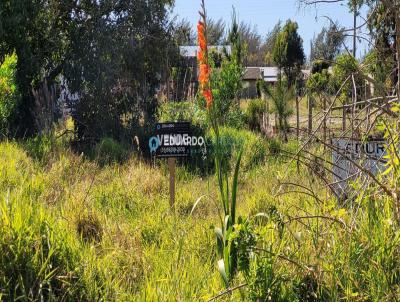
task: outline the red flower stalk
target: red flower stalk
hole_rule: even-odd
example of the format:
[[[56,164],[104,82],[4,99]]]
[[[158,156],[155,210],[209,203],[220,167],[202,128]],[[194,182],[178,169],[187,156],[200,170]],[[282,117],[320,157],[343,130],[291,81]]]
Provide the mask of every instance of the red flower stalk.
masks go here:
[[[206,100],[208,110],[212,106],[213,98],[212,91],[210,87],[210,75],[211,69],[208,62],[208,53],[206,33],[206,14],[203,5],[203,12],[199,12],[202,19],[203,20],[199,21],[197,26],[198,34],[199,51],[197,57],[199,64],[199,77],[200,91],[203,96]]]
[[[212,104],[213,98],[212,91],[209,89],[203,91],[203,96],[205,97],[207,104],[207,108],[210,108]]]

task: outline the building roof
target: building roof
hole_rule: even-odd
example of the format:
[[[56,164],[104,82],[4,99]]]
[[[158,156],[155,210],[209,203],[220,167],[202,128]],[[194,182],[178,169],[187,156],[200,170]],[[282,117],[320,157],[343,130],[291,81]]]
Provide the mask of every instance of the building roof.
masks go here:
[[[279,70],[278,67],[260,67],[261,73],[264,80],[264,81],[269,82],[276,82],[278,79]]]
[[[198,52],[199,48],[198,46],[181,46],[179,47],[180,51],[180,54],[185,57],[196,57]],[[229,45],[211,45],[213,46],[208,46],[209,51],[214,50],[212,51],[216,51],[219,53],[223,53],[225,49],[228,54],[231,54],[231,46]]]
[[[262,76],[261,71],[259,67],[247,67],[245,70],[244,77],[243,75],[243,80],[255,80],[262,79]]]
[[[278,67],[249,67],[246,69],[259,69],[261,76],[264,80],[264,81],[273,83],[278,81],[279,69]],[[303,71],[302,69],[303,77],[304,79],[308,79],[310,75],[310,70],[308,69],[304,69]]]

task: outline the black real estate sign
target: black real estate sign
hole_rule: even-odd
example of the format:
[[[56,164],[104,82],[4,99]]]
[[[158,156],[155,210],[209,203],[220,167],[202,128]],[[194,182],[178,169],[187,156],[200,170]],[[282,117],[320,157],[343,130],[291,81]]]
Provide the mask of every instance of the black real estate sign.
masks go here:
[[[189,122],[170,122],[166,123],[160,123],[156,124],[156,128],[155,135],[150,139],[149,143],[151,155],[161,158],[165,158],[188,157],[190,154],[190,141],[191,137],[190,124]]]
[[[170,203],[171,208],[174,209],[175,199],[175,166],[177,157],[188,157],[190,154],[190,145],[192,144],[192,140],[189,122],[170,122],[166,123],[160,123],[156,124],[155,135],[149,139],[149,144],[151,155],[160,158],[168,158],[168,164],[170,175],[169,183]]]

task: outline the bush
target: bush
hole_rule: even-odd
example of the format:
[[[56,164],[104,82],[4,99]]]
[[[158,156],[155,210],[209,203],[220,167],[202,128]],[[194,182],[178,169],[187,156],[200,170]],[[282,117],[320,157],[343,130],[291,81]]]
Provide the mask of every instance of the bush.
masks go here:
[[[45,160],[46,156],[48,156],[51,152],[55,144],[55,141],[53,137],[49,135],[43,135],[39,136],[36,136],[32,138],[27,139],[23,144],[26,151],[28,155],[34,159],[39,161],[41,162]]]
[[[282,148],[282,145],[280,141],[274,138],[273,138],[268,141],[268,150],[271,155],[277,155],[281,152]]]
[[[238,65],[234,60],[224,60],[220,69],[216,70],[211,74],[211,87],[213,87],[213,108],[214,112],[213,114],[214,118],[218,120],[218,124],[237,128],[241,126],[236,123],[244,120],[236,119],[242,115],[238,103],[238,97],[242,88],[242,76],[244,71],[242,66]]]
[[[247,130],[239,130],[232,128],[224,127],[220,129],[220,138],[222,147],[220,151],[223,152],[223,156],[226,160],[228,165],[233,162],[241,148],[243,148],[243,153],[241,162],[241,166],[243,170],[248,170],[263,162],[266,156],[267,150],[266,145],[263,139],[259,136]],[[212,140],[213,146],[217,145],[216,144],[216,139],[213,135]],[[215,148],[213,147],[212,149],[214,153]]]
[[[262,116],[266,111],[266,101],[261,99],[254,99],[249,101],[248,106],[246,110],[245,117],[246,115],[246,121],[248,125],[251,130],[260,131],[261,129]]]
[[[10,129],[13,122],[13,119],[17,113],[17,110],[20,98],[20,94],[16,85],[15,80],[15,74],[17,61],[17,57],[14,53],[12,56],[6,56],[6,57],[2,65],[0,65],[0,134],[5,136],[9,135]]]
[[[184,101],[186,102],[166,102],[159,106],[157,116],[159,122],[168,122],[189,121],[192,125],[205,129],[207,128],[207,118],[205,109],[202,108],[201,105],[194,102]]]
[[[124,161],[127,157],[127,151],[125,147],[120,143],[111,138],[107,137],[104,138],[96,145],[95,150],[96,154],[96,158],[100,165],[103,165],[115,163],[120,163]]]
[[[229,110],[226,115],[225,126],[230,127],[237,129],[241,129],[245,127],[246,121],[246,117],[242,110],[238,105],[239,104],[234,103]]]

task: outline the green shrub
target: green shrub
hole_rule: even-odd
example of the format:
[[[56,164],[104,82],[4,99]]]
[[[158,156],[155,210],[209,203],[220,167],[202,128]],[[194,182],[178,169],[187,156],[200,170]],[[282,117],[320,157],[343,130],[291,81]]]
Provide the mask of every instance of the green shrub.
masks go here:
[[[246,110],[245,117],[246,115],[246,121],[250,129],[253,130],[260,131],[261,129],[262,114],[266,112],[266,101],[261,99],[254,99],[249,101],[248,106]]]
[[[267,151],[266,145],[263,139],[259,136],[250,131],[246,130],[238,130],[233,128],[223,127],[220,130],[220,139],[222,147],[219,152],[223,152],[223,156],[226,160],[228,165],[233,162],[241,148],[243,148],[243,153],[242,157],[241,166],[244,170],[248,170],[263,162],[266,157]],[[213,149],[212,147],[212,152],[216,152],[214,147],[216,143],[214,135],[212,138]]]
[[[211,87],[213,87],[213,116],[219,125],[230,126],[230,127],[239,128],[243,125],[244,119],[243,115],[238,105],[238,99],[240,92],[242,89],[242,83],[243,67],[233,60],[224,60],[220,69],[216,70],[211,74]]]
[[[207,119],[206,112],[202,106],[194,102],[187,101],[185,102],[166,102],[159,106],[157,116],[159,122],[168,122],[189,121],[194,126],[199,127],[203,129],[207,129]]]
[[[10,127],[16,114],[20,98],[20,94],[16,85],[15,75],[16,69],[17,60],[17,56],[14,54],[10,56],[6,56],[5,60],[0,66],[0,135],[9,135]]]
[[[230,127],[237,129],[241,129],[245,127],[246,121],[246,117],[242,110],[237,104],[238,103],[234,103],[233,105],[232,103],[230,110],[227,112],[225,120],[225,126]]]
[[[40,162],[44,161],[46,158],[51,152],[54,146],[55,146],[55,142],[54,138],[50,135],[39,135],[41,136],[36,136],[32,138],[27,139],[23,144],[26,151],[29,156],[36,160]]]
[[[268,148],[269,154],[274,155],[279,155],[277,154],[281,153],[282,147],[282,145],[280,141],[274,138],[273,138],[268,141]]]
[[[124,161],[127,157],[128,153],[125,147],[120,143],[111,138],[107,137],[101,140],[95,147],[96,159],[100,165],[104,165],[114,163],[120,163]]]

